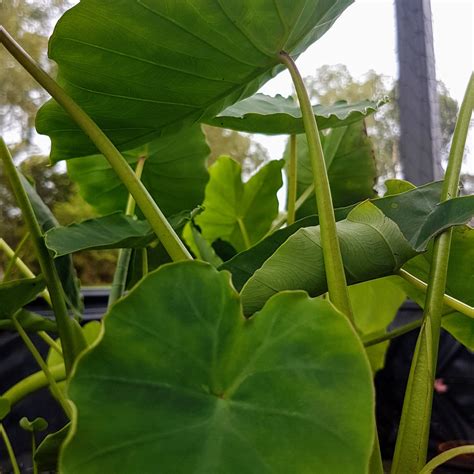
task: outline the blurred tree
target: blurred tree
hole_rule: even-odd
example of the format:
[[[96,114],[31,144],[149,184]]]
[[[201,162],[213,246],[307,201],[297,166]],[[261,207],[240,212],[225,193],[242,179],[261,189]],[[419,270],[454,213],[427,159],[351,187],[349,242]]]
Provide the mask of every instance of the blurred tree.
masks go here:
[[[39,106],[47,99],[48,95],[17,63],[2,47],[0,53],[0,62],[3,66],[0,70],[0,129],[6,141],[10,145],[13,155],[17,156],[20,152],[38,153],[39,149],[34,147],[34,117]],[[73,3],[69,0],[1,0],[0,22],[20,43],[29,54],[46,70],[50,73],[54,68],[54,64],[47,59],[47,40],[57,17]]]
[[[383,180],[397,176],[401,171],[398,151],[399,123],[398,108],[396,98],[397,90],[395,81],[387,76],[381,75],[372,70],[366,73],[362,79],[358,80],[353,77],[345,65],[328,65],[318,68],[314,77],[305,78],[305,82],[309,90],[313,103],[320,103],[326,105],[342,99],[352,102],[367,99],[376,99],[387,97],[391,100],[377,112],[366,119],[368,132],[373,140],[376,156],[378,174]],[[438,82],[438,88],[442,137],[442,148],[446,155],[457,118],[458,104],[450,95],[446,87],[442,82]]]
[[[254,172],[260,165],[269,160],[269,156],[267,150],[258,143],[253,140],[247,135],[231,130],[223,129],[206,125],[203,125],[203,129],[206,135],[207,140],[211,150],[208,165],[212,165],[217,158],[222,155],[229,155],[241,164],[244,176],[248,176]]]

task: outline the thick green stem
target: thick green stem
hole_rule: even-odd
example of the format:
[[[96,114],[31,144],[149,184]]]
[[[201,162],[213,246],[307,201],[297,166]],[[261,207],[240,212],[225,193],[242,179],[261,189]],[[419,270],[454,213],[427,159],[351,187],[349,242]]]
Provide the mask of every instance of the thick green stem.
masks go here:
[[[21,474],[16,458],[15,454],[7,433],[2,423],[0,423],[0,433],[6,447],[14,474]]]
[[[327,171],[318,129],[308,94],[301,76],[292,58],[285,52],[280,52],[280,61],[288,68],[294,84],[299,101],[308,144],[308,150],[312,168],[316,199],[316,209],[319,217],[321,238],[329,297],[333,304],[353,322],[353,319],[347,285],[337,232],[333,206]]]
[[[117,264],[112,284],[108,301],[108,308],[110,308],[117,300],[121,298],[125,291],[127,278],[130,262],[132,251],[132,249],[126,248],[119,250]],[[125,214],[129,216],[133,216],[135,212],[135,201],[132,195],[129,193]],[[135,171],[135,176],[140,180],[142,175],[146,158],[146,155],[139,158]]]
[[[459,312],[469,317],[474,318],[474,307],[470,306],[463,302],[458,300],[450,295],[444,294],[443,297],[443,301],[444,305],[448,306],[454,310]],[[411,284],[411,285],[425,293],[427,292],[428,286],[426,283],[408,272],[402,269],[397,272],[400,277],[401,277]]]
[[[295,222],[296,205],[297,193],[297,144],[296,135],[290,135],[290,160],[288,166],[288,184],[287,207],[287,224],[290,225]]]
[[[452,229],[449,229],[434,239],[433,254],[426,298],[423,324],[420,331],[408,381],[396,445],[392,470],[392,474],[402,474],[419,472],[426,462],[433,393],[433,388],[436,369],[444,295],[446,284]],[[464,149],[474,104],[474,73],[470,79],[467,89],[459,114],[455,129],[445,178],[441,198],[441,202],[457,196]]]
[[[37,65],[34,61],[15,41],[4,28],[0,26],[0,40],[12,55],[30,74],[64,109],[91,140],[98,149],[102,153],[135,200],[161,242],[170,256],[174,261],[185,260],[191,260],[192,257],[146,189],[117,149],[97,125],[61,87]]]
[[[29,232],[26,232],[25,234],[17,246],[5,270],[3,277],[3,282],[6,282],[14,268],[15,268],[17,260],[21,251],[27,242],[30,236]]]
[[[69,405],[62,392],[57,385],[55,380],[50,371],[49,368],[45,362],[29,337],[14,315],[12,320],[19,335],[37,363],[40,367],[48,381],[51,391],[61,406],[67,416],[71,418],[72,414]]]
[[[29,230],[31,237],[40,266],[48,288],[58,328],[58,332],[62,342],[63,351],[66,369],[69,373],[76,358],[83,349],[87,347],[80,327],[75,325],[73,320],[69,316],[64,298],[60,280],[53,261],[45,245],[42,232],[18,173],[8,149],[3,141],[0,137],[0,156],[4,164],[5,173],[10,183],[18,204],[22,211],[23,218]]]
[[[7,399],[11,406],[13,406],[17,403],[25,398],[30,394],[36,391],[48,386],[49,382],[43,371],[39,371],[29,376],[24,378],[4,393],[1,397]],[[49,368],[50,373],[53,379],[57,382],[63,381],[67,378],[64,364],[59,364]]]

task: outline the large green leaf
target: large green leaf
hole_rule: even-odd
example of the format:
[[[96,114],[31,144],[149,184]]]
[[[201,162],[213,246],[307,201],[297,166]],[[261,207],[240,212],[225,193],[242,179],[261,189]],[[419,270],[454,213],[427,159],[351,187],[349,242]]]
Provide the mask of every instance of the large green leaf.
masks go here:
[[[214,118],[205,122],[211,125],[251,133],[274,134],[300,134],[305,133],[300,106],[290,97],[286,98],[279,95],[272,97],[260,93],[243,100],[227,108]],[[373,113],[382,105],[384,101],[375,102],[366,100],[353,104],[349,104],[345,101],[339,101],[329,106],[318,105],[312,106],[319,130],[345,126]]]
[[[361,282],[390,275],[416,254],[395,223],[384,215],[376,206],[367,201],[354,208],[345,219],[336,223],[346,275],[349,284]],[[280,246],[277,250],[253,275],[242,288],[241,295],[245,314],[252,314],[261,308],[269,298],[280,291],[302,289],[314,296],[326,293],[327,287],[319,226],[299,229]]]
[[[134,150],[123,153],[130,166],[135,167],[140,157],[146,157],[142,178],[143,183],[166,216],[177,213],[186,209],[193,209],[202,202],[204,195],[204,189],[209,178],[206,167],[206,161],[209,153],[209,149],[200,126],[188,128],[177,134],[158,139]],[[104,214],[125,209],[128,196],[128,192],[107,161],[102,155],[93,155],[77,160],[68,161],[68,168],[69,176],[79,184],[80,191],[84,199]]]
[[[67,93],[73,97],[122,150],[132,149],[186,123],[191,123],[214,116],[229,105],[250,95],[280,70],[279,53],[283,50],[298,55],[327,31],[352,0],[321,0],[315,3],[304,0],[246,0],[227,2],[220,0],[166,1],[158,0],[118,1],[88,0],[81,2],[66,13],[57,24],[49,46],[49,55],[59,66],[58,80]],[[37,121],[38,131],[52,136],[52,161],[97,153],[95,147],[53,100],[41,108]]]
[[[373,150],[371,142],[367,135],[364,122],[361,120],[348,126],[331,130],[326,136],[321,133],[321,137],[334,206],[341,207],[356,203],[368,198],[375,197],[374,185],[377,177]],[[305,135],[298,135],[297,140],[297,192],[298,198],[313,182],[313,177],[306,139]],[[300,218],[316,213],[316,201],[313,193],[303,204],[296,215]],[[289,160],[289,148],[285,153],[285,160]]]
[[[474,229],[468,226],[463,226],[453,229],[447,278],[446,293],[469,305],[474,307]],[[453,311],[450,307],[445,306],[443,312],[450,316],[444,316],[442,321],[443,327],[468,348],[474,351],[474,319]],[[406,270],[427,283],[428,280],[432,256],[432,245],[427,252],[414,258],[404,266]],[[410,297],[423,307],[425,300],[425,294],[415,289],[403,280],[400,284]]]
[[[61,455],[60,469],[63,474],[124,472],[176,474],[185,473],[331,473],[339,472],[359,474],[367,470],[373,439],[373,394],[370,369],[358,338],[344,317],[326,301],[309,299],[303,292],[286,293],[274,297],[259,314],[249,320],[243,317],[237,295],[230,284],[228,274],[218,272],[209,265],[197,262],[186,262],[167,266],[149,275],[111,310],[105,321],[106,329],[102,341],[81,359],[69,387],[69,394],[78,408],[70,438]]]
[[[223,155],[209,169],[211,177],[206,188],[203,213],[196,217],[195,221],[201,228],[203,236],[211,243],[219,238],[228,242],[238,251],[244,250],[258,241],[269,231],[272,222],[278,213],[278,206],[277,191],[282,185],[281,169],[284,161],[271,161],[263,167],[245,183],[242,182],[241,165],[229,157]]]
[[[58,273],[68,304],[77,312],[82,313],[83,309],[83,304],[81,295],[79,282],[71,256],[65,256],[55,260],[54,264]],[[41,228],[44,233],[51,229],[60,226],[52,212],[45,204],[34,188],[24,176],[20,174],[20,179],[29,199],[36,217]]]
[[[11,318],[16,312],[19,309],[36,298],[45,287],[45,282],[42,276],[25,279],[15,280],[0,284],[0,319]]]
[[[112,214],[96,218],[86,220],[80,223],[75,223],[68,226],[53,228],[45,234],[45,243],[55,258],[83,250],[99,250],[121,248],[142,248],[156,240],[156,236],[147,221],[139,220],[121,213],[117,212]],[[185,211],[173,216],[168,219],[172,227],[176,230],[181,229],[191,218],[192,213]]]
[[[411,185],[408,190],[399,194],[391,194],[370,201],[388,217],[396,223],[405,238],[417,252],[425,250],[427,241],[446,227],[456,225],[466,217],[466,202],[472,204],[472,200],[465,200],[465,197],[453,199],[449,205],[447,203],[438,204],[441,190],[442,182],[435,182],[416,188]],[[277,231],[267,237],[248,250],[237,255],[219,268],[228,270],[232,273],[235,286],[239,291],[245,283],[284,242],[300,228],[319,225],[318,216],[313,215],[299,220],[292,225]],[[337,221],[344,219],[355,206],[335,209],[335,216]],[[396,180],[391,180],[390,186],[400,188],[397,184],[403,182]],[[436,222],[438,227],[424,225],[427,222]],[[449,212],[444,211],[444,205],[449,206]],[[459,206],[459,213],[455,210]]]

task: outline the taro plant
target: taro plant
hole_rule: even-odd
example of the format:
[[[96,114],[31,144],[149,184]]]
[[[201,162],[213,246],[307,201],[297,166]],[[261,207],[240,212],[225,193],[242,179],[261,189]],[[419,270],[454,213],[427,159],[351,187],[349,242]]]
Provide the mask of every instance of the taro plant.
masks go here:
[[[51,162],[67,160],[69,176],[77,182],[85,199],[103,213],[101,217],[61,228],[27,181],[19,174],[3,141],[0,154],[37,254],[42,274],[36,278],[2,239],[1,246],[27,278],[0,284],[1,326],[18,332],[42,369],[11,387],[0,399],[0,416],[6,418],[12,406],[39,388],[48,386],[70,422],[32,449],[34,469],[76,473],[114,472],[133,473],[238,473],[275,472],[383,473],[375,419],[373,372],[382,366],[386,342],[419,324],[421,329],[408,386],[392,473],[428,472],[451,456],[474,450],[472,446],[457,448],[425,464],[437,347],[441,324],[472,349],[473,304],[472,295],[473,230],[466,224],[474,214],[474,196],[457,197],[461,158],[474,101],[474,78],[470,80],[457,125],[445,181],[417,188],[404,181],[389,181],[384,197],[374,194],[375,169],[370,141],[362,119],[384,105],[382,100],[324,107],[311,105],[294,59],[328,30],[352,0],[265,0],[180,2],[151,0],[109,2],[83,0],[60,19],[50,41],[49,56],[59,64],[57,81],[45,74],[4,28],[0,30],[1,43],[53,98],[38,112],[37,130],[52,137]],[[288,135],[290,144],[283,160],[270,161],[245,183],[238,164],[224,155],[207,171],[205,164],[208,150],[199,122],[250,132]],[[121,249],[104,324],[81,324],[81,305],[70,254],[81,249]],[[254,94],[260,86],[286,67],[292,76],[298,100]],[[426,308],[423,320],[393,332],[385,331],[407,294]],[[26,311],[25,304],[42,294],[54,311],[54,321]],[[279,216],[277,196],[283,167],[288,175],[287,211]],[[29,337],[35,331],[52,347],[44,361]],[[14,473],[19,471],[9,434],[0,426]],[[34,423],[24,422],[25,428],[34,431]]]

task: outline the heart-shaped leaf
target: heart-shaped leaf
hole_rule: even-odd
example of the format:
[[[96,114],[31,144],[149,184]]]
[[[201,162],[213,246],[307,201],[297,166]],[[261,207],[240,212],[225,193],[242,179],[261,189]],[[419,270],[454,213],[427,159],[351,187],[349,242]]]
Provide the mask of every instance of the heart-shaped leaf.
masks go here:
[[[158,139],[143,146],[124,153],[125,160],[134,168],[141,157],[146,158],[141,179],[149,192],[158,204],[163,212],[167,216],[178,213],[186,209],[192,209],[201,204],[204,197],[204,189],[209,178],[206,166],[206,161],[209,154],[209,149],[200,126],[188,128],[177,134]],[[94,155],[75,160],[68,161],[68,172],[71,179],[78,183],[81,194],[85,200],[95,207],[103,214],[125,210],[128,197],[128,192],[107,161],[102,155]]]
[[[49,46],[49,55],[59,66],[58,81],[98,124],[121,150],[131,149],[148,142],[168,131],[174,131],[184,123],[191,123],[213,116],[231,104],[252,94],[279,70],[279,52],[283,50],[298,55],[327,31],[352,0],[326,0],[315,3],[304,0],[242,0],[238,2],[203,0],[188,2],[164,2],[160,0],[117,1],[90,0],[81,2],[66,13],[57,24]],[[51,101],[41,109],[37,119],[37,130],[52,137],[52,161],[97,153],[95,147],[55,102]]]
[[[137,220],[132,217],[117,212],[112,214],[75,223],[68,226],[55,228],[47,232],[45,236],[45,242],[55,258],[83,250],[98,250],[120,248],[142,248],[156,240],[156,236],[147,221]],[[169,218],[169,222],[175,230],[182,229],[195,213],[183,212]]]
[[[280,95],[273,97],[258,93],[227,108],[214,118],[206,121],[209,125],[251,133],[271,134],[301,134],[305,132],[300,108],[292,97],[285,98]],[[312,106],[319,130],[344,126],[348,125],[373,113],[386,102],[382,101],[375,102],[367,100],[353,104],[349,104],[345,101],[339,101],[330,106],[318,105]]]
[[[44,418],[40,417],[35,418],[31,421],[26,417],[22,417],[19,422],[20,427],[27,431],[32,432],[39,432],[44,431],[48,428],[48,423]]]
[[[200,226],[203,237],[211,243],[219,238],[228,242],[238,251],[245,250],[262,238],[269,230],[272,222],[278,213],[278,206],[277,191],[282,185],[281,169],[284,161],[271,161],[263,167],[245,183],[242,182],[241,165],[228,156],[221,156],[209,169],[211,177],[205,191],[204,212],[195,218],[195,222]]]
[[[97,346],[81,358],[69,387],[69,394],[79,410],[73,421],[73,435],[62,451],[60,469],[65,474],[92,472],[187,473],[191,472],[254,473],[366,473],[373,440],[373,392],[370,369],[360,341],[345,318],[327,301],[310,299],[302,292],[284,293],[273,298],[258,315],[248,320],[243,317],[237,295],[230,284],[228,276],[201,262],[186,262],[166,266],[148,275],[122,300],[117,303],[106,318],[104,338]]]

